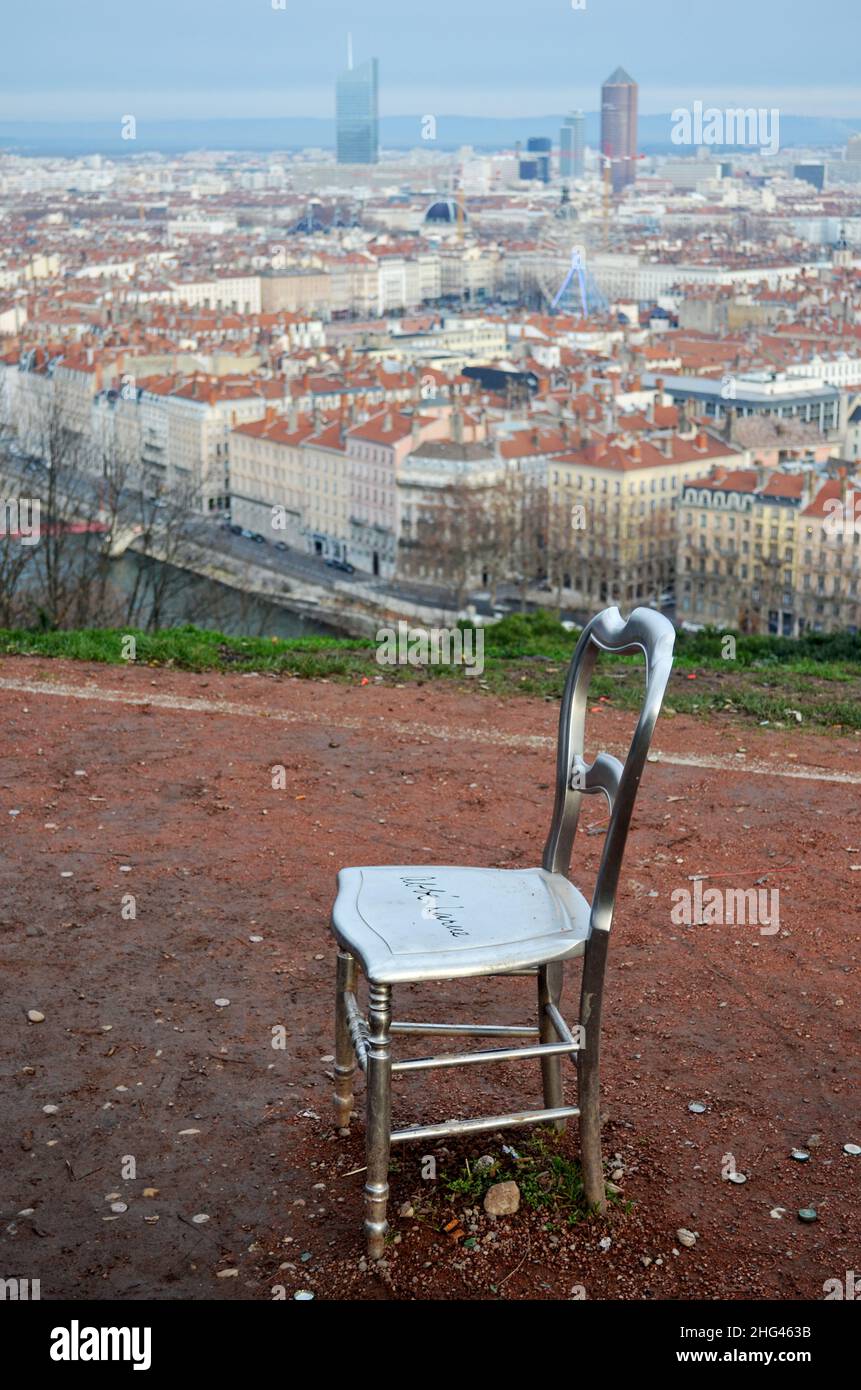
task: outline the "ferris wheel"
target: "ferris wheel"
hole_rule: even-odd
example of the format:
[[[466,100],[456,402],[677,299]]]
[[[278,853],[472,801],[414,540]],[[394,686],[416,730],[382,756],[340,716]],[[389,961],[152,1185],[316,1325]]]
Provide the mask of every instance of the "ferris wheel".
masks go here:
[[[606,315],[609,311],[609,302],[598,285],[590,269],[588,248],[578,239],[576,225],[570,220],[554,215],[546,220],[539,233],[539,246],[542,253],[536,277],[545,311],[585,318]]]

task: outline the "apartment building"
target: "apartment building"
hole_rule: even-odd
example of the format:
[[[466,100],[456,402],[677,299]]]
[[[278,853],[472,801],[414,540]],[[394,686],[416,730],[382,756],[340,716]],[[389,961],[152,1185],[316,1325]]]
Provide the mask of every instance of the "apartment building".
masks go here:
[[[306,460],[301,446],[315,433],[319,423],[313,416],[292,409],[286,414],[279,414],[270,406],[262,418],[237,425],[230,434],[230,478],[231,518],[237,524],[298,549],[304,547],[306,508]],[[278,508],[279,527],[273,527],[274,508]]]
[[[197,374],[188,379],[171,376],[143,379],[121,397],[117,408],[122,414],[139,411],[141,457],[153,486],[162,490],[175,490],[203,513],[219,512],[230,507],[230,437],[237,425],[265,417],[267,407],[283,402],[283,382],[268,379],[208,377]]]
[[[347,451],[347,424],[342,414],[338,419],[317,430],[304,441],[301,449],[305,490],[305,508],[303,526],[303,543],[310,552],[326,557],[361,562],[350,553],[349,543],[351,496],[351,467]]]
[[[273,270],[266,272],[260,277],[261,289],[261,306],[264,313],[282,311],[297,313],[309,311],[329,316],[332,306],[332,279],[328,272],[317,269],[294,268],[282,271]]]
[[[217,277],[205,280],[171,281],[169,294],[165,296],[172,303],[246,314],[259,314],[261,310],[261,277],[256,275]]]
[[[827,632],[846,630],[856,634],[861,627],[861,477],[852,474],[853,464],[841,468],[839,476],[824,481],[802,511],[797,528],[795,603],[798,635],[807,630]]]
[[[762,414],[786,421],[793,420],[814,424],[823,434],[836,432],[840,425],[841,392],[837,387],[814,378],[800,377],[775,370],[754,370],[734,373],[728,372],[716,379],[699,376],[663,374],[661,379],[645,373],[642,381],[647,385],[660,386],[675,404],[693,402],[698,414],[720,422],[733,410],[738,417]]]
[[[550,461],[548,484],[548,576],[572,606],[595,609],[608,603],[670,602],[675,581],[679,498],[690,480],[706,477],[719,463],[735,467],[744,457],[723,440],[700,428],[638,437],[605,435],[581,424],[576,448]]]
[[[376,249],[378,264],[378,296],[376,312],[381,315],[421,305],[425,301],[438,300],[442,292],[441,271],[439,257],[434,253],[420,253],[414,256],[399,254],[384,254]]]
[[[23,354],[18,364],[6,368],[7,401],[10,421],[14,424],[23,447],[35,454],[50,459],[55,452],[62,432],[66,452],[73,447],[78,450],[81,466],[87,466],[86,454],[92,444],[91,422],[93,397],[102,388],[103,363],[94,361],[92,353],[75,348],[69,352],[32,349]]]
[[[770,631],[792,636],[794,628],[794,575],[797,520],[810,474],[787,475],[763,468],[725,467],[683,488],[680,505],[677,570],[677,620],[756,633]]]
[[[397,479],[400,526],[397,567],[399,577],[457,588],[463,594],[467,587],[485,587],[490,580],[497,504],[505,477],[505,468],[491,443],[466,441],[462,438],[429,440],[412,450],[404,461]]]
[[[330,283],[330,304],[332,317],[336,319],[350,316],[367,317],[377,313],[380,295],[379,280],[380,271],[377,261],[366,252],[353,252],[321,257],[322,262],[329,275]]]
[[[678,566],[679,570],[677,618],[691,623],[794,637],[808,631],[858,631],[861,618],[861,479],[851,475],[851,465],[837,465],[838,476],[830,477],[811,467],[789,472],[760,469],[720,470],[684,490],[681,504]]]
[[[439,294],[444,297],[455,297],[474,302],[493,298],[496,293],[500,262],[499,252],[478,246],[457,246],[447,245],[439,249],[440,285]]]
[[[403,462],[412,449],[427,440],[447,437],[449,426],[445,413],[436,416],[386,409],[348,431],[346,443],[350,477],[350,494],[348,548],[352,562],[375,575],[391,578],[396,569],[400,523],[397,481]]]

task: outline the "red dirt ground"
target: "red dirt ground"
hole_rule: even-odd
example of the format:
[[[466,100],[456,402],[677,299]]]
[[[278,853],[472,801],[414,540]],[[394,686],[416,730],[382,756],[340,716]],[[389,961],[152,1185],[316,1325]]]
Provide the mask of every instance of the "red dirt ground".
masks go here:
[[[458,862],[517,867],[539,863],[552,799],[556,705],[524,698],[502,702],[466,688],[355,686],[264,677],[204,675],[15,658],[0,662],[3,756],[0,775],[3,1145],[0,1208],[6,1231],[3,1277],[41,1278],[42,1298],[290,1298],[301,1288],[321,1298],[567,1298],[580,1285],[588,1298],[821,1298],[824,1281],[859,1267],[859,1164],[842,1146],[859,1141],[857,1035],[861,760],[858,740],[668,716],[660,723],[628,845],[608,973],[604,1041],[605,1153],[632,1208],[567,1228],[527,1210],[495,1222],[442,1201],[421,1178],[422,1150],[399,1149],[390,1212],[395,1238],[381,1270],[362,1267],[362,1116],[339,1138],[330,1117],[334,950],[327,926],[337,867],[347,863]],[[395,1123],[427,1122],[536,1104],[540,1090],[535,1062],[412,1076],[397,1086]],[[673,926],[670,893],[700,872],[718,886],[780,888],[780,934],[763,937],[756,926]],[[396,991],[395,1016],[529,1021],[533,982],[496,980]],[[603,803],[588,800],[575,847],[574,876],[588,892],[598,862]],[[631,719],[607,707],[593,717],[594,746],[622,747]],[[478,1240],[471,1250],[441,1230],[456,1215]],[[744,1186],[721,1180],[724,1154],[749,1176]],[[499,1152],[500,1139],[478,1137],[459,1153]],[[287,768],[287,790],[272,790],[271,767]],[[679,1226],[700,1233],[694,1248],[679,1248]],[[807,1164],[788,1155],[817,1134]],[[576,1022],[574,971],[563,1002]],[[816,1206],[817,1223],[801,1225],[797,1208]],[[136,920],[122,914],[126,894],[136,898]],[[271,1046],[276,1027],[286,1029],[286,1049]],[[576,1125],[564,1144],[576,1156]],[[420,1217],[398,1216],[412,1200]]]

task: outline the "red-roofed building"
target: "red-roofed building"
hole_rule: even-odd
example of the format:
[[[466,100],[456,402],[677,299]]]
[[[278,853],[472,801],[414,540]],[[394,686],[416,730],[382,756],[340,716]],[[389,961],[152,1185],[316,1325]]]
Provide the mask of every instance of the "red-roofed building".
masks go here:
[[[262,418],[235,426],[230,438],[231,517],[235,523],[264,535],[273,542],[281,541],[294,548],[304,548],[304,526],[307,507],[305,464],[302,445],[319,427],[319,422],[292,409],[286,414],[280,414],[270,407]]]
[[[686,433],[622,434],[604,433],[582,421],[573,447],[548,461],[548,577],[560,598],[572,607],[590,611],[614,601],[627,608],[643,602],[664,606],[670,602],[675,578],[678,499],[686,481],[706,476],[719,462],[729,466],[743,457],[718,437],[692,427]]]
[[[389,408],[374,415],[367,421],[350,429],[347,435],[347,455],[350,471],[349,557],[351,562],[375,575],[390,577],[395,573],[400,527],[397,481],[400,466],[413,447],[427,440],[445,438],[449,432],[448,414],[424,415]]]
[[[719,469],[683,489],[680,511],[676,616],[679,621],[734,630],[796,637],[807,631],[858,630],[861,613],[861,483],[848,477],[849,469],[834,462],[837,476],[829,477],[811,466],[790,473],[759,468]]]

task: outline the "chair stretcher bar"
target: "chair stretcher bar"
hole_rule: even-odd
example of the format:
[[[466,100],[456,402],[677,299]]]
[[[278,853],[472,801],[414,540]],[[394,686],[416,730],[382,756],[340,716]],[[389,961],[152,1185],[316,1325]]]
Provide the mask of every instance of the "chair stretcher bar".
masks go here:
[[[469,1120],[445,1122],[441,1124],[414,1127],[392,1132],[390,1139],[391,1143],[407,1142],[420,1139],[435,1139],[550,1122],[556,1120],[580,1115],[579,1107],[564,1107],[519,1112],[498,1116]]]
[[[389,1030],[391,1034],[430,1034],[499,1037],[512,1036],[535,1037],[539,1036],[538,1026],[526,1025],[478,1025],[408,1022],[392,1022]]]
[[[458,1054],[445,1054],[441,1056],[406,1060],[392,1063],[392,1074],[399,1073],[449,1067],[454,1066],[566,1054],[578,1050],[577,1042],[550,1044],[539,1044],[532,1046],[495,1049]]]

